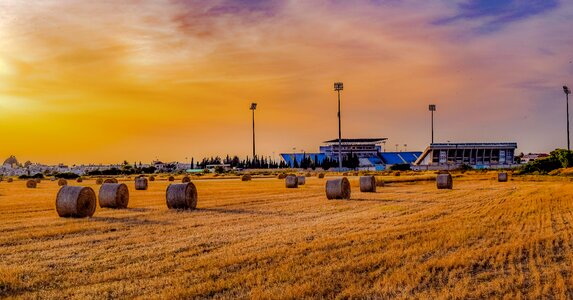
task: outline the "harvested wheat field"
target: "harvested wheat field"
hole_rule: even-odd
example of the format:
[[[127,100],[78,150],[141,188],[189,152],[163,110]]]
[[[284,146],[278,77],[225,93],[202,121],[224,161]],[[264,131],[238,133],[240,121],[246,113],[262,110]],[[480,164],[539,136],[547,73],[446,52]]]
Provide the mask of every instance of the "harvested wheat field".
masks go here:
[[[126,181],[130,194],[129,208],[122,210],[97,208],[93,218],[79,219],[59,218],[54,207],[58,184],[45,182],[34,189],[27,189],[24,182],[0,183],[0,296],[23,298],[110,298],[121,297],[164,298],[221,297],[225,298],[390,297],[399,298],[520,297],[537,298],[547,294],[565,298],[573,298],[573,183],[568,181],[546,180],[539,176],[535,181],[516,178],[504,183],[497,182],[497,177],[465,175],[461,178],[454,176],[454,190],[437,190],[435,181],[389,183],[377,189],[376,193],[359,193],[358,177],[350,177],[352,189],[351,200],[326,200],[324,180],[308,176],[306,185],[286,190],[284,180],[255,178],[251,181],[229,180],[195,180],[198,196],[197,211],[168,210],[165,203],[166,180],[150,182],[148,190],[135,190],[133,181]],[[80,184],[100,190],[93,179]]]

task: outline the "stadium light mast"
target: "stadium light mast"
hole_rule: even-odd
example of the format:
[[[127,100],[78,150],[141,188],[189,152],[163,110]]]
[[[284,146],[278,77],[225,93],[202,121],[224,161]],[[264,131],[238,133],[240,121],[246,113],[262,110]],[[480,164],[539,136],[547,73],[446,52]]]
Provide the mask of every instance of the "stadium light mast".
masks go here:
[[[431,113],[431,142],[433,145],[434,141],[434,111],[436,111],[436,105],[432,104],[429,105],[429,110]]]
[[[253,154],[253,160],[254,160],[256,155],[255,146],[255,116],[254,118],[256,107],[257,107],[257,103],[251,103],[250,111],[251,109],[252,111],[252,130]]]
[[[340,99],[340,93],[343,89],[343,83],[341,82],[335,82],[334,85],[334,91],[337,91],[338,95],[338,129],[339,135],[338,142],[339,146],[338,150],[338,154],[339,170],[342,169],[342,165],[341,146],[341,117],[340,106],[341,108]]]
[[[570,93],[571,95],[571,91],[567,86],[563,86],[563,89],[566,96],[566,101],[567,119],[567,149],[570,150],[570,142],[569,117],[569,106],[568,97]]]

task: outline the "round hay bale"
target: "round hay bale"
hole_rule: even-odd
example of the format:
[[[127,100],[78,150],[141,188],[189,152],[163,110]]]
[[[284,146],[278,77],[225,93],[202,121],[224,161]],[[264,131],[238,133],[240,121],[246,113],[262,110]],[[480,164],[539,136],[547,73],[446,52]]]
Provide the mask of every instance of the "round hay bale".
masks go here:
[[[68,184],[67,181],[68,180],[63,179],[59,179],[58,182],[58,186],[64,186]]]
[[[319,173],[317,177],[320,179],[323,179],[325,176],[325,174],[323,173]]]
[[[440,189],[452,189],[453,187],[453,183],[451,174],[438,174],[436,178],[437,188]]]
[[[348,176],[348,172],[345,172],[341,175],[345,176]]]
[[[56,203],[56,209],[59,216],[64,217],[81,218],[93,216],[96,208],[96,195],[92,188],[88,187],[74,186],[62,186],[57,194]]]
[[[192,182],[191,181],[191,180],[189,176],[184,176],[186,177],[183,177],[181,182],[184,183]]]
[[[102,178],[98,178],[97,180],[96,178],[96,184],[99,185],[103,184],[103,179]]]
[[[305,174],[305,177],[310,177],[313,175],[309,172]]]
[[[376,192],[376,180],[374,176],[361,176],[359,180],[360,184],[360,191],[363,192]]]
[[[166,194],[166,204],[169,209],[195,209],[197,204],[197,191],[195,185],[191,182],[186,183],[176,184],[171,184],[167,187]]]
[[[292,176],[286,176],[285,180],[285,184],[286,188],[297,188],[298,186],[298,177],[296,176]]]
[[[360,174],[357,172],[353,172],[352,174],[353,176],[357,176]]]
[[[41,179],[39,178],[37,178],[35,179],[36,183],[41,183]]]
[[[498,182],[507,182],[508,180],[508,173],[506,172],[501,172],[499,173],[498,174]]]
[[[335,199],[350,199],[351,194],[351,190],[350,183],[346,177],[337,179],[327,180],[326,185],[326,195],[328,200]]]
[[[172,176],[169,176],[168,179],[168,181],[172,182],[176,179]]]
[[[280,174],[278,174],[277,178],[282,180],[283,179],[284,179],[288,176],[286,174],[282,173]]]
[[[135,179],[135,190],[147,190],[148,188],[148,179],[144,177],[139,177]]]
[[[306,177],[304,176],[297,176],[298,185],[305,185],[305,181]]]
[[[98,198],[100,207],[115,208],[127,208],[129,200],[129,192],[128,188],[125,184],[113,183],[105,183],[100,187]]]
[[[28,180],[26,183],[26,187],[29,188],[36,188],[37,184],[37,181],[35,180]]]
[[[150,176],[149,179],[149,181],[155,181],[155,176]]]
[[[82,177],[78,177],[76,180],[76,182],[80,183],[83,182],[83,178]]]
[[[119,181],[115,178],[107,178],[109,179],[105,179],[103,182],[104,184],[107,183],[113,183],[117,184],[118,182]]]
[[[250,181],[252,178],[252,176],[248,174],[245,174],[241,176],[241,181]]]
[[[8,183],[12,183],[13,182],[13,178],[9,178],[6,180]]]

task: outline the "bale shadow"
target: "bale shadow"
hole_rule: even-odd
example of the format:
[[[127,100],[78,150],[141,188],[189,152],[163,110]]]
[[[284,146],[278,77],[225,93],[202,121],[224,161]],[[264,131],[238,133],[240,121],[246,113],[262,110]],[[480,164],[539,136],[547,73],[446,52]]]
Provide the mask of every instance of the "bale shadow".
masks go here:
[[[295,214],[278,212],[264,211],[260,211],[241,209],[218,208],[197,208],[196,211],[200,211],[209,212],[229,214],[244,215],[270,216],[291,216]]]
[[[129,225],[169,225],[173,224],[172,222],[164,221],[158,221],[128,217],[119,218],[113,217],[108,217],[94,216],[89,219],[98,222],[102,222],[111,224],[115,224],[119,223]]]

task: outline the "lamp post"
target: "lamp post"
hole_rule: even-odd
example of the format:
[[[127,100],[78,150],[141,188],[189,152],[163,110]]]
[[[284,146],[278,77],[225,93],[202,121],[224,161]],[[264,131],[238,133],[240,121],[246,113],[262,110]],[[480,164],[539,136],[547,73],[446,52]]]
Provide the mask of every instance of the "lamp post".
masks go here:
[[[335,82],[334,85],[334,91],[337,91],[338,95],[338,131],[339,135],[338,140],[339,147],[338,150],[338,154],[339,170],[342,169],[342,165],[341,146],[341,117],[340,106],[341,108],[340,101],[340,93],[343,89],[343,83],[341,82]]]
[[[434,111],[436,111],[436,105],[432,104],[429,105],[429,110],[431,113],[431,142],[433,145],[434,141]]]
[[[257,107],[257,103],[251,103],[250,111],[251,109],[252,111],[252,123],[253,147],[253,160],[254,160],[256,155],[255,146],[255,118],[254,118],[256,107]]]
[[[564,93],[566,94],[566,101],[567,119],[567,149],[570,150],[570,141],[569,124],[569,110],[568,97],[570,93],[571,95],[571,91],[567,86],[563,86]]]

